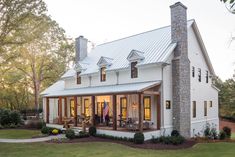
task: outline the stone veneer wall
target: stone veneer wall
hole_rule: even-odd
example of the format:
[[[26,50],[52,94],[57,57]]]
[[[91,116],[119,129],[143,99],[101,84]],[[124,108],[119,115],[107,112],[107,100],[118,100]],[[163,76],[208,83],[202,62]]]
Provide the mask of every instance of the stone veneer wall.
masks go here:
[[[173,97],[173,125],[174,129],[178,130],[183,137],[190,137],[191,118],[190,114],[191,110],[190,103],[190,62],[188,58],[188,50],[187,27],[187,13],[186,11],[187,9],[182,3],[178,2],[171,6],[170,5],[171,11],[171,35],[172,41],[173,43],[177,43],[177,46],[174,51],[174,58],[172,61],[172,75]]]

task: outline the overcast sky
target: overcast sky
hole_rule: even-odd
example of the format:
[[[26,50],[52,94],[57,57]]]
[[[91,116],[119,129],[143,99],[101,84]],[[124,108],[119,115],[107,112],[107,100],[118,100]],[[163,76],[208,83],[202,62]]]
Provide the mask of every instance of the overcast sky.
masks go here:
[[[52,18],[58,22],[61,27],[65,29],[66,33],[69,37],[75,38],[82,35],[97,45],[98,44],[128,36],[150,30],[170,24],[170,10],[169,6],[178,1],[176,0],[45,0],[48,6],[48,11]],[[235,43],[234,41],[230,47],[229,45],[232,33],[235,35],[235,15],[228,12],[223,4],[218,0],[181,0],[182,3],[188,7],[188,19],[195,19],[199,28],[201,34],[216,73],[221,78],[224,80],[232,77],[235,67],[234,65],[235,61]]]

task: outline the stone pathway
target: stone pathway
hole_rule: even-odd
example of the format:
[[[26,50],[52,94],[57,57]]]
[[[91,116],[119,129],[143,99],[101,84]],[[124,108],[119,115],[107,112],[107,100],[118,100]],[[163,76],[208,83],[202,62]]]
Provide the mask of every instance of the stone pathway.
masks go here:
[[[0,137],[0,143],[28,143],[41,142],[50,141],[51,139],[58,138],[64,138],[66,137],[62,134],[55,136],[42,137],[40,138],[24,139],[1,139]]]

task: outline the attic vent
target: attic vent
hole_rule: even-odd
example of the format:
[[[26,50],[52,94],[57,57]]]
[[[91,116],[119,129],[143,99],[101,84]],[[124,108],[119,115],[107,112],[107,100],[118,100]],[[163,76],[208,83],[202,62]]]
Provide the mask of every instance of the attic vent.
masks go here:
[[[129,54],[127,58],[128,61],[130,62],[139,61],[144,59],[144,52],[143,52],[136,50],[132,50]]]
[[[111,66],[112,64],[113,59],[111,58],[101,56],[101,57],[98,62],[97,64],[100,68],[101,67]]]

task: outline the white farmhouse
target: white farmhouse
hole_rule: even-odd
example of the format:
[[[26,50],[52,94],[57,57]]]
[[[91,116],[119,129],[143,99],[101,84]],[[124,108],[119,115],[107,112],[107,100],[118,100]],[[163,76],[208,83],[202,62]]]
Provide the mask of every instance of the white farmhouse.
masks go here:
[[[171,6],[171,25],[135,35],[102,44],[97,46],[88,53],[87,50],[87,39],[81,36],[76,39],[76,65],[62,76],[61,79],[41,93],[43,98],[43,104],[44,120],[49,124],[58,124],[63,127],[64,121],[69,121],[76,127],[81,127],[81,123],[85,118],[90,125],[95,125],[100,133],[117,136],[133,137],[133,135],[136,131],[140,131],[144,133],[145,139],[149,139],[153,136],[168,135],[174,129],[178,130],[184,137],[191,137],[201,132],[207,123],[213,124],[218,129],[219,125],[218,112],[218,90],[213,84],[212,78],[215,74],[195,21],[196,20],[187,20],[186,8],[182,3],[178,2]]]

